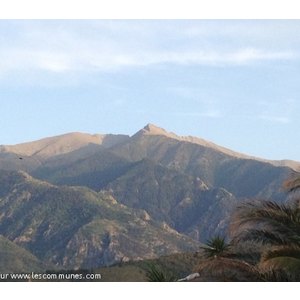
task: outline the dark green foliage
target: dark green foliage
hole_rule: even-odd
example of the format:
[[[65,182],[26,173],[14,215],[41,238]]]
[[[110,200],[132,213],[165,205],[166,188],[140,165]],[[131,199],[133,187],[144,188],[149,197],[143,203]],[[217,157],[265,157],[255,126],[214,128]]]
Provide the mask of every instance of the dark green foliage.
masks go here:
[[[262,281],[269,282],[299,282],[300,280],[300,276],[298,272],[291,273],[286,271],[283,269],[272,269],[268,270],[263,270],[260,274],[260,279],[261,277]]]
[[[230,243],[225,240],[225,237],[222,237],[218,235],[214,237],[212,237],[207,241],[205,246],[204,247],[200,247],[200,249],[202,249],[207,257],[225,257],[228,253],[230,249],[231,246]]]
[[[178,278],[171,272],[167,270],[163,270],[162,268],[155,265],[149,265],[148,270],[146,273],[147,281],[152,282],[174,282],[178,281]]]
[[[296,198],[288,201],[284,204],[269,200],[268,201],[260,200],[249,200],[245,201],[239,205],[234,216],[230,229],[234,234],[234,242],[238,243],[246,241],[250,241],[257,244],[265,245],[265,248],[262,252],[260,262],[258,267],[262,274],[266,274],[266,278],[277,280],[284,277],[286,281],[300,280],[299,272],[300,264],[300,199]],[[285,188],[290,185],[285,183]],[[296,186],[292,184],[292,190]],[[280,270],[284,273],[279,273]]]

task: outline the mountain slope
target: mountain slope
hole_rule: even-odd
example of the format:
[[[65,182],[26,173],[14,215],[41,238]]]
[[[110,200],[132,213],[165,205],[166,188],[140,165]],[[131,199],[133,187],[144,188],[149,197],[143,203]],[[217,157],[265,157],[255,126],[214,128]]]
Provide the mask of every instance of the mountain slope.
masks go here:
[[[48,138],[40,140],[16,145],[0,146],[0,169],[11,170],[22,170],[30,173],[42,166],[48,161],[50,161],[51,165],[59,165],[69,163],[69,164],[98,152],[100,150],[109,148],[116,144],[120,143],[129,138],[128,136],[124,135],[100,134],[94,134],[94,135],[79,133],[71,133]]]
[[[52,161],[48,161],[42,166],[31,172],[31,175],[42,180],[45,180],[54,184],[61,185],[69,185],[71,186],[82,185],[98,191],[105,187],[108,183],[116,179],[123,174],[132,166],[133,163],[119,156],[108,150],[102,150],[86,158],[77,160],[71,164],[68,160],[70,155],[59,160],[57,164]]]
[[[153,221],[145,211],[131,209],[119,204],[111,197],[93,191],[83,187],[58,187],[34,179],[24,172],[0,171],[1,198],[0,205],[0,233],[14,243],[25,248],[45,263],[51,263],[67,268],[88,268],[109,265],[121,260],[137,259],[164,255],[168,253],[197,250],[199,243],[175,231],[165,224]]]
[[[273,166],[288,167],[297,170],[300,166],[300,162],[289,160],[269,160],[251,156],[241,153],[232,150],[221,146],[211,142],[197,137],[189,136],[179,136],[171,132],[168,132],[162,128],[156,126],[152,124],[147,124],[144,128],[137,132],[133,137],[139,138],[143,136],[162,136],[167,137],[171,139],[183,142],[187,142],[205,147],[205,148],[209,148],[236,158],[255,160],[272,164]]]
[[[94,134],[94,135],[76,132],[53,137],[41,139],[41,140],[15,145],[5,146],[0,146],[0,153],[6,152],[15,153],[22,156],[39,156],[47,158],[63,154],[72,152],[81,148],[91,145],[97,145],[101,148],[108,148],[125,140],[129,137],[125,135],[99,134]]]
[[[41,273],[45,272],[48,268],[53,268],[53,266],[45,264],[33,255],[28,251],[12,242],[6,238],[0,235],[0,274],[19,273],[29,273],[33,272],[37,273]]]
[[[200,241],[204,241],[210,236],[216,234],[224,233],[228,224],[230,214],[237,204],[237,200],[234,196],[223,189],[217,188],[208,188],[200,178],[191,176],[175,170],[167,168],[161,165],[157,165],[147,158],[138,163],[124,175],[108,185],[107,190],[117,201],[124,204],[129,207],[137,208],[145,210],[154,220],[163,221],[179,232],[186,234]]]
[[[97,148],[94,153],[90,152],[86,156],[77,154],[85,151],[85,146],[70,153],[61,154],[50,158],[38,165],[31,161],[37,157],[27,157],[20,162],[17,156],[3,160],[12,168],[30,170],[30,174],[35,177],[59,185],[85,185],[97,191],[105,188],[108,184],[124,174],[136,163],[146,158],[150,159],[155,163],[201,179],[207,186],[223,188],[238,197],[274,197],[279,200],[283,198],[280,189],[281,184],[292,170],[285,167],[276,167],[272,164],[258,159],[251,159],[244,155],[245,158],[234,152],[197,138],[183,137],[176,136],[152,125],[148,125],[131,137],[122,139],[122,141],[107,148]],[[2,168],[6,169],[2,162]]]
[[[238,197],[274,197],[278,199],[283,198],[280,189],[282,183],[291,171],[288,167],[276,167],[270,163],[258,160],[246,158],[241,158],[236,155],[230,155],[219,150],[213,146],[205,146],[183,139],[174,137],[173,134],[164,134],[164,131],[152,127],[147,126],[123,143],[113,146],[110,150],[120,157],[135,162],[147,158],[166,167],[180,171],[192,176],[199,177],[208,187],[219,187],[227,190]],[[242,180],[245,185],[240,185]]]
[[[184,250],[194,250],[203,241],[214,234],[225,233],[232,213],[239,201],[245,198],[271,198],[283,202],[284,196],[279,189],[292,170],[287,167],[275,166],[273,162],[243,155],[201,139],[193,137],[180,137],[153,125],[149,124],[131,137],[120,135],[91,135],[74,133],[13,146],[0,146],[0,234],[31,252],[42,261],[57,264],[65,268],[104,266],[123,260],[147,258]]]

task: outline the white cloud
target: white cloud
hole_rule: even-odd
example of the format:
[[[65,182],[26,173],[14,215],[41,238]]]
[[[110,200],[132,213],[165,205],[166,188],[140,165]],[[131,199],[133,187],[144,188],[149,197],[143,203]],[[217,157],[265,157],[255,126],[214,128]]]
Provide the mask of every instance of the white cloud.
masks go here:
[[[293,114],[295,113],[296,101],[293,99],[288,98],[286,99],[275,101],[268,101],[270,102],[264,101],[260,102],[259,105],[261,106],[262,114],[258,116],[260,117],[258,118],[268,121],[277,123],[288,124],[292,122],[293,120]]]
[[[268,121],[274,122],[277,123],[287,124],[291,123],[291,119],[287,117],[274,116],[266,115],[261,115],[260,118],[261,119]]]
[[[255,61],[274,60],[287,60],[294,59],[298,56],[295,53],[291,52],[279,52],[265,51],[260,49],[250,48],[246,48],[238,50],[234,53],[231,53],[226,56],[225,57],[225,63],[226,61],[230,63],[239,64],[239,63],[243,64]]]
[[[2,38],[0,46],[1,61],[0,66],[2,78],[8,73],[13,73],[17,79],[19,70],[24,70],[32,74],[31,78],[39,79],[39,72],[48,72],[58,75],[73,72],[84,75],[91,72],[113,72],[123,68],[170,64],[187,66],[204,65],[212,66],[243,65],[272,60],[283,60],[298,59],[298,54],[294,48],[284,48],[280,46],[271,48],[256,37],[258,33],[253,34],[256,38],[246,40],[245,35],[249,37],[249,33],[243,35],[239,27],[241,23],[230,22],[196,21],[145,21],[141,20],[91,21],[25,21],[11,22],[2,20],[0,26],[6,26],[11,27],[11,35]],[[254,27],[253,32],[257,32],[257,27],[250,23],[249,30]],[[244,22],[243,28],[247,27],[248,22]],[[268,26],[267,32],[272,32]]]
[[[253,49],[246,48],[244,49],[233,50],[228,52],[222,51],[201,51],[201,50],[193,52],[178,52],[168,53],[156,55],[154,54],[152,59],[152,63],[169,63],[189,65],[237,65],[246,64],[259,61],[270,60],[286,60],[295,58],[297,56],[293,53],[289,52],[269,52],[258,49]],[[143,60],[145,64],[148,60]]]

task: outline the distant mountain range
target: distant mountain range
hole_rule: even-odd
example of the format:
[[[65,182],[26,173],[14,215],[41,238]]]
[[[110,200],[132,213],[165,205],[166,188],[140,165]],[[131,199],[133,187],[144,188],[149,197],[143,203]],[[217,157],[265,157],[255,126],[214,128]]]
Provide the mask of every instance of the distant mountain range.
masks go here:
[[[91,268],[107,266],[122,261],[150,258],[177,252],[194,251],[209,237],[218,233],[225,233],[232,213],[238,203],[245,198],[270,198],[280,201],[284,199],[281,188],[282,183],[300,163],[292,161],[270,161],[241,154],[196,137],[180,137],[156,126],[149,124],[132,136],[107,134],[99,135],[92,135],[80,133],[72,133],[17,145],[0,146],[0,246],[5,257],[10,257],[9,250],[21,254],[17,266],[13,260],[9,263],[0,262],[0,272],[19,269],[72,268]]]

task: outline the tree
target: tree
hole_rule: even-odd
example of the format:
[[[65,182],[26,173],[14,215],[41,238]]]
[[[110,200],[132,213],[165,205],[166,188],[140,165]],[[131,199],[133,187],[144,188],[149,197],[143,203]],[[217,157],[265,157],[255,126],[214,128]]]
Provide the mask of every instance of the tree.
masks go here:
[[[234,232],[233,243],[250,242],[262,245],[266,248],[262,252],[260,261],[258,266],[261,273],[267,276],[273,274],[272,278],[278,279],[278,273],[282,279],[283,273],[289,281],[298,281],[300,278],[298,271],[300,267],[300,200],[298,197],[281,204],[274,201],[258,200],[247,200],[241,203],[237,209],[230,227],[230,232]],[[289,186],[288,192],[295,191],[297,179],[283,185],[285,189]]]
[[[211,238],[206,242],[206,245],[200,248],[203,252],[203,257],[195,267],[194,271],[200,274],[198,281],[234,281],[232,282],[241,281],[261,281],[263,280],[260,274],[255,266],[245,261],[241,255],[234,250],[231,242],[226,241],[226,238],[219,235]]]
[[[206,245],[202,247],[200,247],[204,252],[206,257],[223,257],[227,255],[230,248],[230,243],[226,241],[225,237],[220,237],[222,236],[218,235],[214,237],[212,237],[206,241]]]

